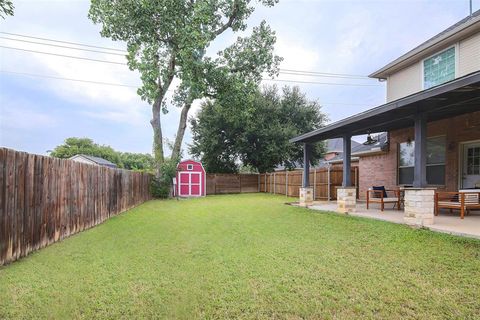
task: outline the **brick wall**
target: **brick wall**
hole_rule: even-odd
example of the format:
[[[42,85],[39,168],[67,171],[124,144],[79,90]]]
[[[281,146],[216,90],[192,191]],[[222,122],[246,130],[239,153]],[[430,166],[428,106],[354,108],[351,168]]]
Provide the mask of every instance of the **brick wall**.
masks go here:
[[[459,161],[461,149],[461,142],[476,140],[480,140],[480,111],[452,118],[429,123],[427,129],[427,133],[429,137],[444,135],[446,136],[446,179],[445,186],[438,187],[450,191],[454,191],[458,189],[459,174]],[[390,144],[389,151],[379,155],[365,156],[361,157],[359,163],[359,186],[360,198],[364,199],[366,190],[373,185],[384,185],[387,189],[397,187],[398,144],[409,139],[414,140],[414,132],[413,127],[405,129],[390,131]]]

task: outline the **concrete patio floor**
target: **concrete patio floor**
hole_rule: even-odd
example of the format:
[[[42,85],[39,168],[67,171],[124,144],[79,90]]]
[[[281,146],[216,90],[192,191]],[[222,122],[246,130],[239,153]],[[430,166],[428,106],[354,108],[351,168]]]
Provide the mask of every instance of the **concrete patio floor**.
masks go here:
[[[454,210],[452,214],[447,210],[442,210],[439,215],[434,217],[434,224],[426,227],[431,230],[461,236],[476,238],[480,239],[480,211],[472,211],[461,220],[458,211]],[[403,210],[393,209],[393,205],[387,205],[383,213],[379,208],[377,204],[370,205],[370,207],[367,211],[365,202],[357,202],[355,213],[351,213],[350,215],[386,221],[394,223],[404,224],[404,214]],[[313,205],[308,207],[309,209],[336,212],[337,206],[336,201],[315,201]]]

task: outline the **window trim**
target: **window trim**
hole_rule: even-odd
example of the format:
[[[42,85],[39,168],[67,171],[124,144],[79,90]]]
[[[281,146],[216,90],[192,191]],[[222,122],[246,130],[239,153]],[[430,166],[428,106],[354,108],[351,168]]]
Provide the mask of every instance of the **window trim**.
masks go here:
[[[193,166],[194,168],[193,164],[187,164],[187,170],[189,171],[193,171]]]
[[[451,45],[444,49],[436,52],[427,57],[424,58],[420,61],[421,65],[421,78],[422,90],[424,90],[432,88],[437,86],[441,84],[427,88],[425,87],[424,62],[429,59],[446,51],[452,48],[454,48],[455,56],[455,69],[454,78],[453,80],[459,77],[459,71],[458,73],[459,63],[459,44],[457,41],[455,44]]]

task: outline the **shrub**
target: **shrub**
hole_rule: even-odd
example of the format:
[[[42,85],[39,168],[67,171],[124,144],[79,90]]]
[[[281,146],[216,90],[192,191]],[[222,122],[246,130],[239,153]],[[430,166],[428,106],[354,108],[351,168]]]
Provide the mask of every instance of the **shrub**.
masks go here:
[[[150,189],[151,193],[154,198],[167,198],[171,196],[172,192],[172,180],[176,174],[177,161],[173,160],[166,160],[160,167],[160,177],[153,176]]]

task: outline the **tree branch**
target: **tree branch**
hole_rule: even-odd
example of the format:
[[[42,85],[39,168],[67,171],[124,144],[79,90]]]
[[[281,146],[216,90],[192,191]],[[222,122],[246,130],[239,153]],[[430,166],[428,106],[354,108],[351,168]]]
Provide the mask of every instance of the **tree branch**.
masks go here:
[[[162,95],[163,97],[166,93],[175,75],[175,71],[176,61],[175,52],[176,51],[172,50],[170,59],[169,59],[167,72],[167,76],[163,83],[160,82],[160,78],[158,85],[161,91],[162,91]]]
[[[238,13],[238,5],[237,1],[234,1],[232,13],[231,14],[228,21],[218,29],[214,32],[214,36],[216,37],[223,33],[225,31],[232,26],[234,22],[237,17]]]

